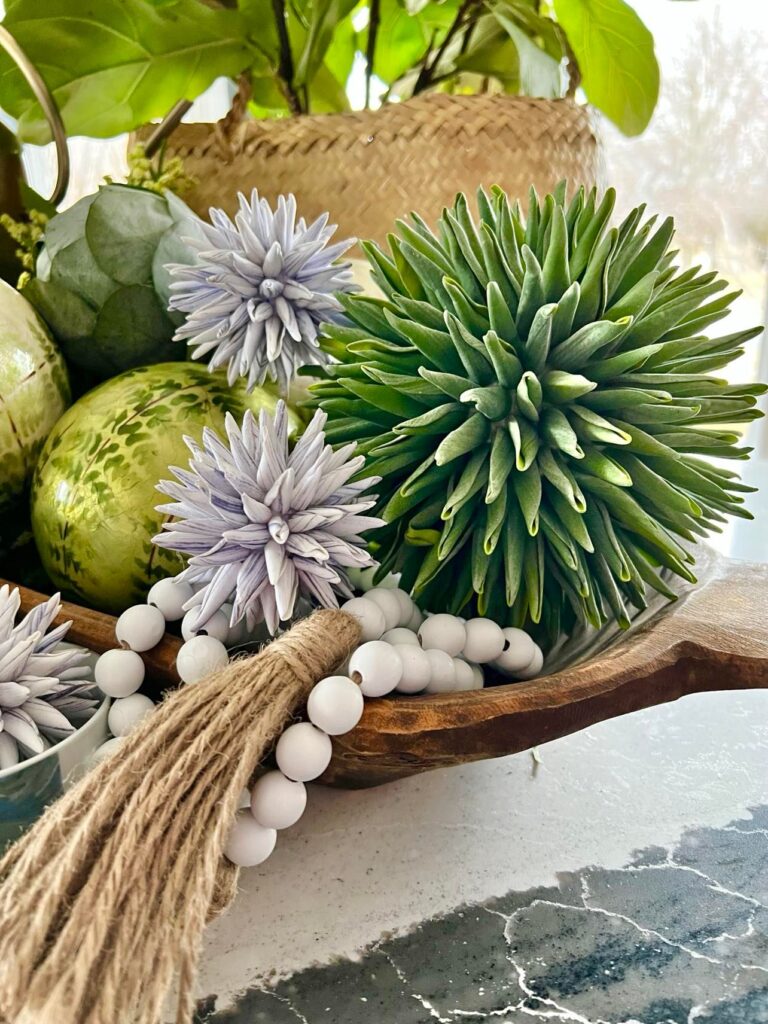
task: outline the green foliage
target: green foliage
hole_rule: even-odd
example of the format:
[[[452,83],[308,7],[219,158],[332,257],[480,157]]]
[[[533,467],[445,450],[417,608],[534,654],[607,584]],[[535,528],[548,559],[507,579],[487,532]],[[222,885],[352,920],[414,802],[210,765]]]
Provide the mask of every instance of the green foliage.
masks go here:
[[[163,194],[144,188],[109,183],[50,220],[45,228],[44,243],[37,260],[37,275],[24,286],[24,294],[46,321],[69,362],[104,379],[131,367],[173,359],[180,354],[172,338],[176,326],[167,311],[170,279],[165,264],[194,261],[193,253],[182,238],[196,234],[197,219],[180,199],[169,192]]]
[[[42,74],[61,109],[69,135],[110,136],[130,130],[151,119],[162,117],[179,98],[199,96],[217,76],[234,74],[254,63],[255,55],[245,37],[245,24],[239,12],[214,8],[197,0],[170,0],[161,6],[148,0],[62,0],[8,0],[4,23]],[[0,92],[5,110],[20,121],[19,133],[24,142],[47,142],[47,127],[24,79],[9,57],[3,53],[0,62]]]
[[[357,440],[366,456],[365,474],[378,474],[379,513],[388,523],[372,537],[384,572],[402,571],[402,584],[432,610],[487,614],[503,624],[537,624],[550,639],[577,621],[630,623],[631,609],[646,607],[648,587],[671,597],[662,569],[693,582],[691,543],[722,526],[728,514],[751,519],[743,504],[746,487],[719,460],[747,458],[737,426],[756,418],[761,385],[731,385],[713,374],[736,358],[759,329],[711,337],[706,331],[726,315],[735,295],[716,274],[676,267],[672,220],[645,219],[640,206],[617,227],[609,226],[615,195],[579,192],[567,201],[563,185],[541,202],[532,192],[527,219],[500,189],[478,193],[479,220],[472,218],[464,195],[441,216],[436,235],[415,215],[390,237],[388,253],[369,243],[365,248],[385,298],[344,296],[350,326],[327,326],[324,345],[340,362],[325,367],[312,399],[329,414],[327,435],[336,444]]]
[[[253,90],[252,112],[261,117],[348,109],[346,87],[356,54],[366,62],[366,102],[403,98],[428,90],[473,92],[479,89],[548,97],[573,93],[580,81],[588,99],[630,135],[642,131],[651,115],[658,91],[658,73],[651,35],[625,0],[555,0],[554,6],[532,0],[246,0],[219,5],[205,0],[104,0],[96,6],[89,0],[8,0],[5,23],[44,76],[61,108],[69,134],[114,135],[164,115],[179,98],[194,99],[218,76],[248,75]],[[19,132],[24,141],[41,142],[47,138],[47,126],[20,73],[4,53],[0,57],[0,89],[6,111],[20,119]]]
[[[37,210],[31,209],[26,220],[16,220],[6,213],[0,214],[0,227],[6,231],[16,245],[15,254],[22,269],[17,286],[22,288],[30,279],[35,267],[36,257],[44,235],[45,227],[49,219],[48,215]]]
[[[182,157],[176,156],[166,159],[162,146],[157,157],[148,158],[144,144],[138,143],[128,154],[128,171],[124,184],[147,189],[161,195],[169,191],[180,197],[196,184],[196,179],[186,173]],[[108,176],[104,178],[107,184],[113,184],[114,180]]]
[[[654,53],[653,38],[636,13],[624,0],[553,0],[559,22],[566,34],[579,66],[582,86],[591,103],[602,111],[628,135],[639,135],[649,122],[657,101],[659,89],[659,72]]]

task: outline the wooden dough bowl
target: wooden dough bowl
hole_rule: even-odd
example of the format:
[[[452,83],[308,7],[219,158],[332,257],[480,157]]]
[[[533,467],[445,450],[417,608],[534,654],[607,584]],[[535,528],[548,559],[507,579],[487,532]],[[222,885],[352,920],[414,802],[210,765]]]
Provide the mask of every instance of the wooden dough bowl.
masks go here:
[[[605,720],[698,692],[768,687],[768,566],[726,559],[700,548],[697,586],[685,590],[677,602],[652,611],[626,634],[593,635],[585,658],[585,646],[566,644],[554,659],[554,671],[533,681],[499,685],[456,694],[387,698],[368,702],[361,722],[350,734],[335,738],[333,759],[321,782],[354,789],[373,786],[428,770],[519,752]],[[74,619],[69,638],[100,652],[114,646],[114,618],[65,602],[59,620]],[[159,646],[145,655],[148,676],[161,688],[175,679],[173,667],[180,640],[167,634]],[[25,610],[43,597],[22,587],[22,605]]]

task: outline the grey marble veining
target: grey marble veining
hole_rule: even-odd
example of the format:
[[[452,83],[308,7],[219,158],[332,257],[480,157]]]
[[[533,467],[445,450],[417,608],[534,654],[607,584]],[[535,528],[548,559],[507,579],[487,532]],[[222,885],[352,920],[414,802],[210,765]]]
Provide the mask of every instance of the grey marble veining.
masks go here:
[[[407,934],[379,939],[356,958],[304,969],[271,985],[259,985],[240,995],[232,1007],[217,1011],[215,996],[201,1002],[200,1020],[216,1024],[418,1024],[492,1021],[498,1024],[521,1024],[535,1020],[584,1024],[765,1024],[768,1020],[768,806],[758,806],[748,818],[735,820],[721,828],[689,828],[672,847],[650,847],[638,852],[623,868],[609,869],[596,866],[560,873],[556,885],[542,886],[469,905],[422,923]]]

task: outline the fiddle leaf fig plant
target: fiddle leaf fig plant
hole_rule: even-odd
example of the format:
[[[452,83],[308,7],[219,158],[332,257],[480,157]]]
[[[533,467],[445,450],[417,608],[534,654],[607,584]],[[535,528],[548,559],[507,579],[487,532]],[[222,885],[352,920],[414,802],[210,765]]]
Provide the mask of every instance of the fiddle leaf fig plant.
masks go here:
[[[659,76],[651,34],[626,0],[99,0],[8,0],[4,23],[43,75],[60,107],[69,133],[104,137],[127,131],[164,115],[179,99],[194,100],[218,77],[245,78],[251,89],[251,112],[261,118],[347,110],[352,96],[371,106],[434,90],[465,93],[493,91],[551,98],[574,94],[580,86],[588,100],[630,136],[641,132],[650,120],[658,96]],[[40,143],[47,139],[46,123],[20,74],[6,55],[0,55],[0,94],[5,111],[18,120],[21,140]]]

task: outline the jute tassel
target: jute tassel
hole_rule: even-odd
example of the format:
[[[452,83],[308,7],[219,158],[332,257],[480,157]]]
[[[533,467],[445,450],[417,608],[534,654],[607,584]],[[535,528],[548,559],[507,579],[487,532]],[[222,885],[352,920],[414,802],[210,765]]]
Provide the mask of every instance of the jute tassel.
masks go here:
[[[344,612],[319,610],[255,656],[233,661],[227,668],[201,682],[174,692],[122,745],[119,752],[90,773],[55,804],[0,862],[0,1019],[6,1024],[156,1024],[175,975],[178,979],[177,1023],[185,1024],[193,1017],[196,970],[206,921],[226,906],[235,891],[236,870],[223,859],[222,850],[240,793],[286,723],[319,679],[335,670],[359,641],[358,623]]]

